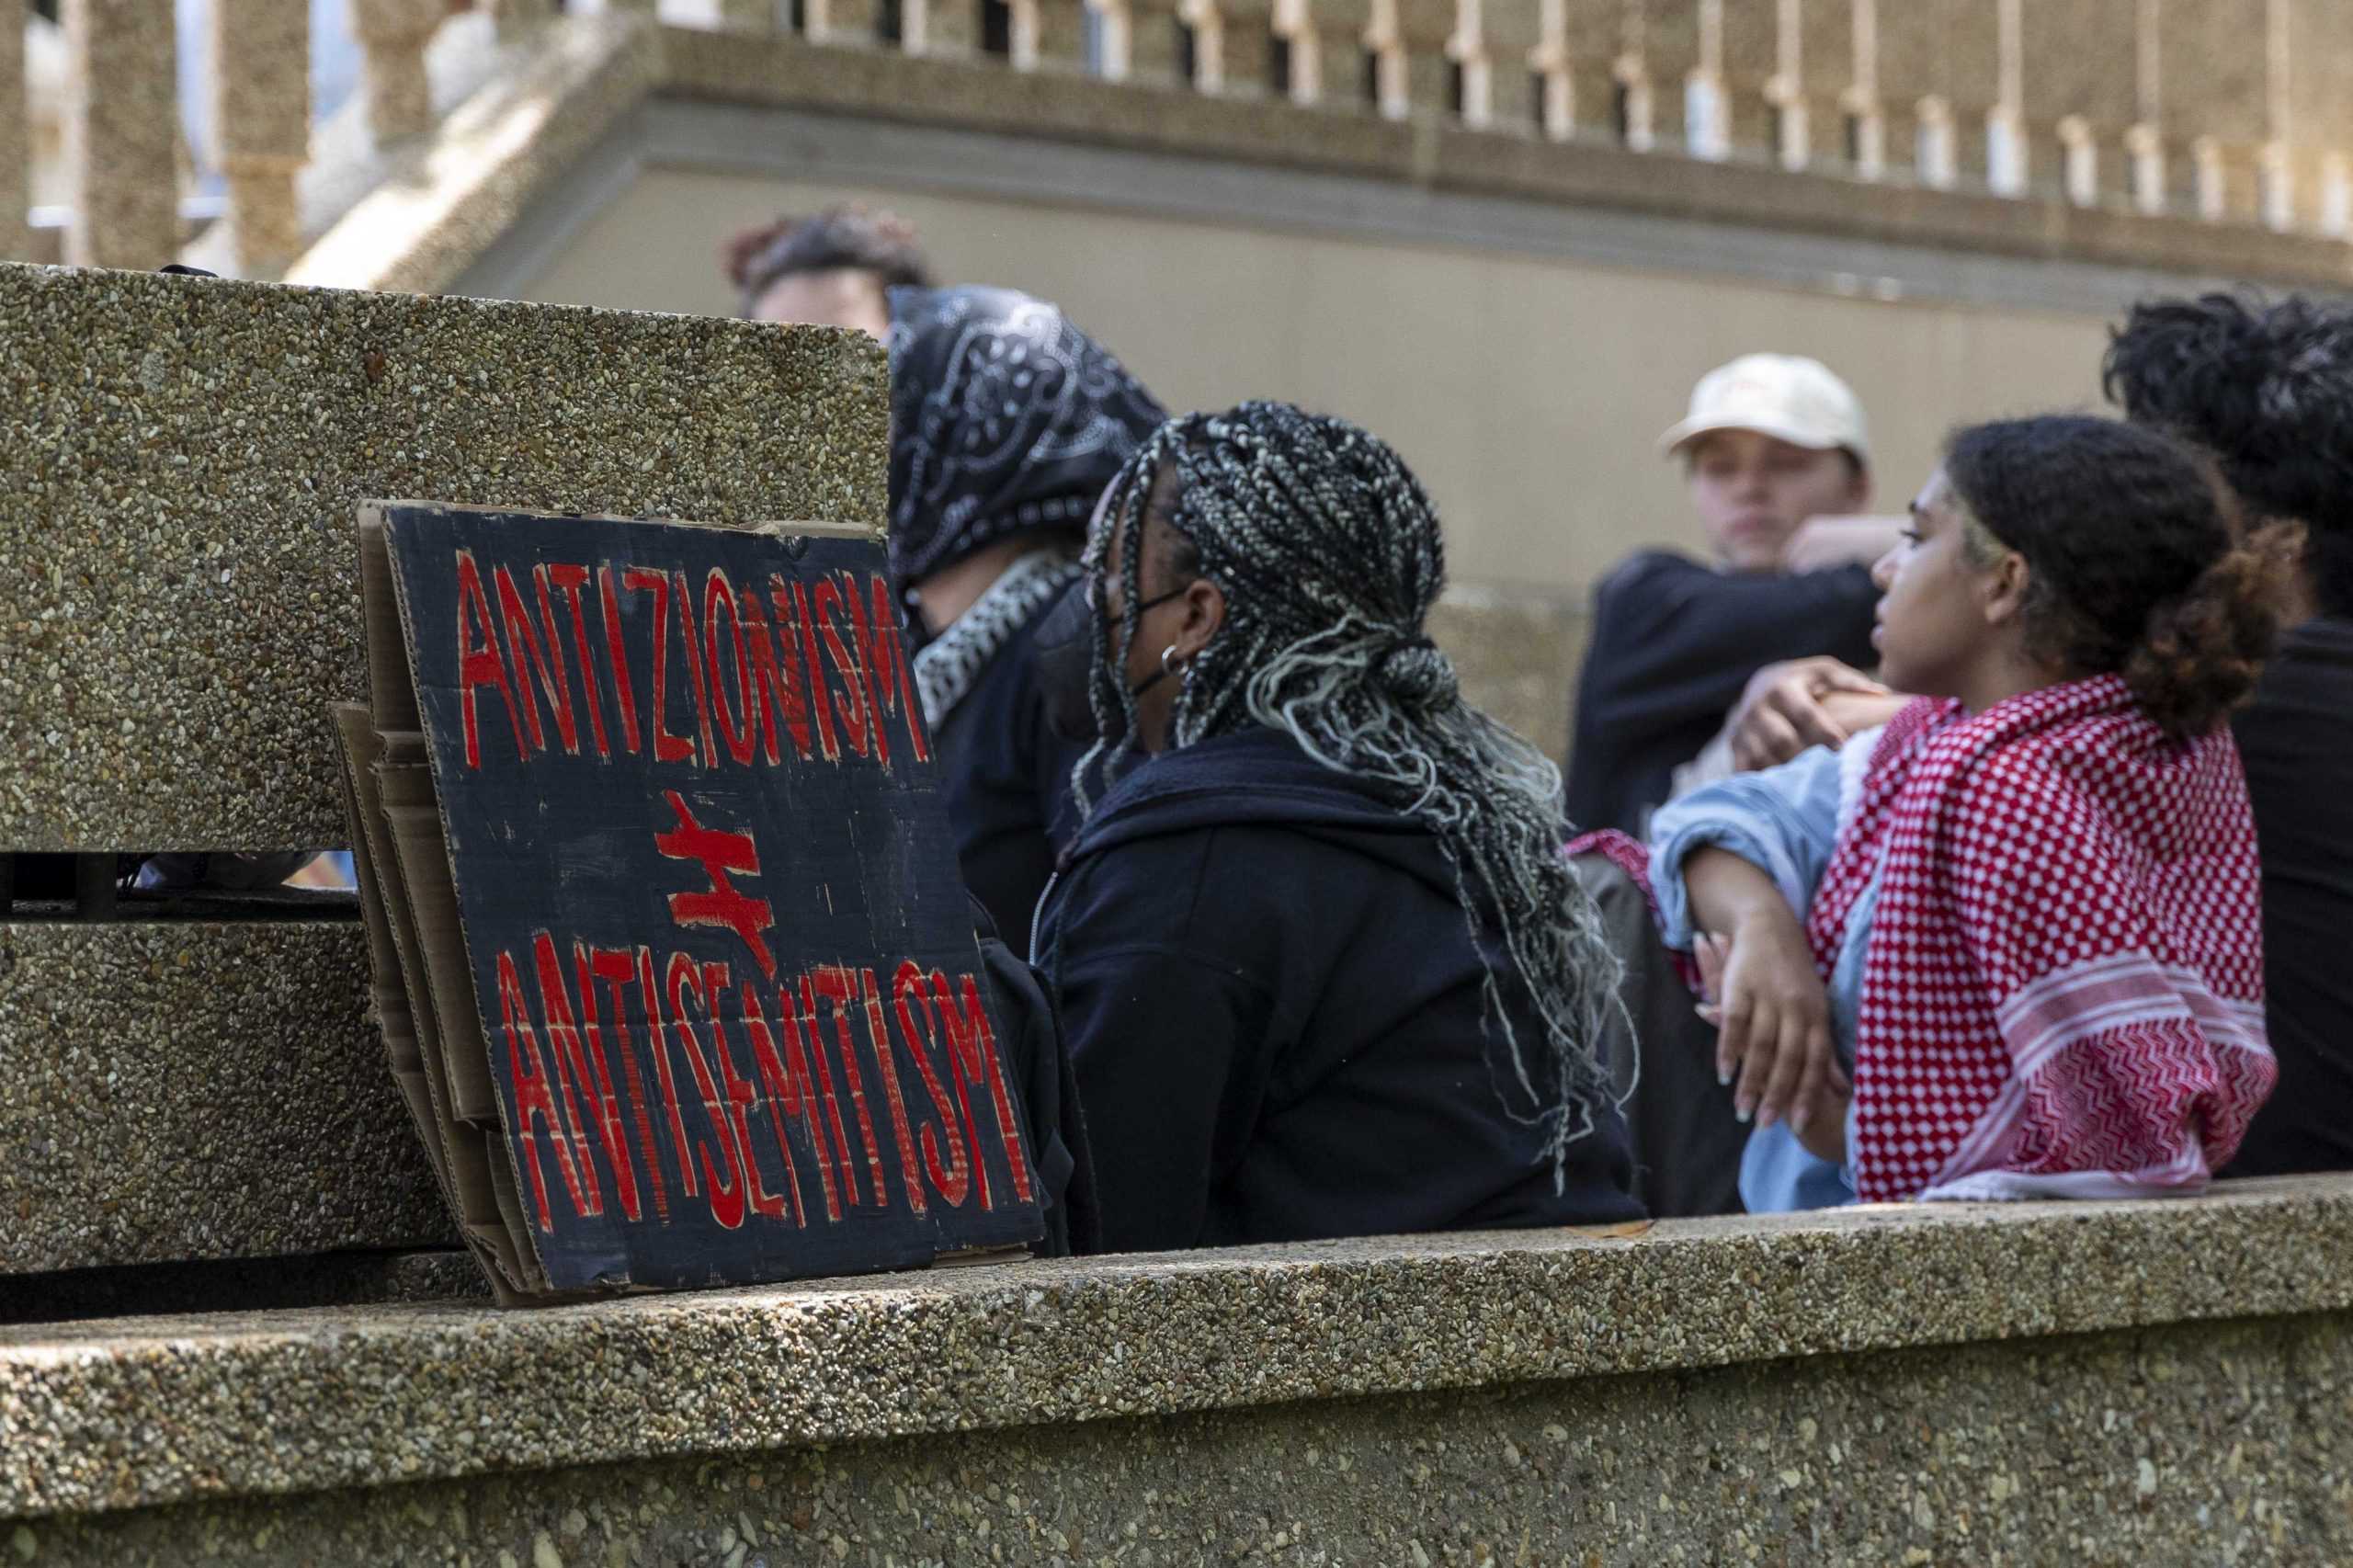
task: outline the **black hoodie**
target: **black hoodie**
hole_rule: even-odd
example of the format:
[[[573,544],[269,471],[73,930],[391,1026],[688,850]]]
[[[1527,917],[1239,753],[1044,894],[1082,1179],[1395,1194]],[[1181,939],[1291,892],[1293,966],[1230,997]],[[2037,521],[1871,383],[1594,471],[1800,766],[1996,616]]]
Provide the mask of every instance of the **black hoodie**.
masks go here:
[[[1036,662],[1035,634],[1053,608],[1051,601],[1032,615],[979,671],[970,688],[934,732],[947,815],[955,836],[963,880],[1015,954],[1026,958],[1037,903],[1052,871],[1057,847],[1067,840],[1076,819],[1070,794],[1070,772],[1084,750],[1058,735],[1048,720]]]
[[[1529,1003],[1500,955],[1473,945],[1449,867],[1430,831],[1380,800],[1364,782],[1313,763],[1287,735],[1258,729],[1154,757],[1108,791],[1081,832],[1040,912],[1039,956],[1059,1001],[1094,1149],[1106,1248],[1132,1251],[1453,1229],[1602,1223],[1638,1218],[1622,1121],[1605,1107],[1593,1131],[1571,1146],[1559,1191],[1527,1097],[1483,1026],[1482,984],[1491,969],[1503,970],[1513,1023],[1532,1062],[1543,1049]]]
[[[1573,741],[1566,771],[1566,811],[1581,831],[1614,828],[1643,837],[1650,812],[1670,799],[1674,770],[1697,757],[1716,734],[1753,676],[1767,665],[1824,653],[1865,669],[1877,659],[1870,640],[1878,594],[1868,569],[1852,565],[1798,574],[1731,573],[1710,567],[1669,551],[1642,551],[1611,573],[1597,588],[1591,636],[1572,721]]]
[[[2325,617],[2290,630],[2264,674],[2254,700],[2234,722],[2261,850],[2268,1028],[2279,1074],[2272,1096],[2255,1118],[2226,1176],[2272,1175],[2353,1168],[2353,968],[2346,964],[2347,937],[2353,929],[2353,619]]]

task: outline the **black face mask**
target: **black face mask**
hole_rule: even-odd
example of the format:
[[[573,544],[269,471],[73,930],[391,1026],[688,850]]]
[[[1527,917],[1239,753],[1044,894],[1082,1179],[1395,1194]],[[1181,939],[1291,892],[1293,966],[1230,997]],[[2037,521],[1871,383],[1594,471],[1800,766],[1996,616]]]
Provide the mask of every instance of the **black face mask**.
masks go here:
[[[1086,577],[1074,581],[1044,614],[1032,638],[1032,656],[1049,724],[1061,739],[1074,744],[1090,744],[1099,737],[1090,698],[1097,642]],[[1165,665],[1131,689],[1138,697],[1170,676]],[[1184,594],[1189,583],[1143,603],[1145,611]]]
[[[1096,634],[1084,576],[1074,580],[1044,614],[1032,636],[1032,657],[1050,728],[1064,741],[1075,744],[1092,744],[1098,736],[1090,699],[1090,687],[1096,654]]]

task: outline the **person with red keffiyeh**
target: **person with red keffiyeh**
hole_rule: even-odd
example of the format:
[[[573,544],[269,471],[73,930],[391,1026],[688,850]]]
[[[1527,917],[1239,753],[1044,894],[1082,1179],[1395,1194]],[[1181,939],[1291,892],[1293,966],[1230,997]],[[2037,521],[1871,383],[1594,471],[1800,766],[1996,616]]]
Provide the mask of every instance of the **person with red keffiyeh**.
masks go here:
[[[2144,1196],[2199,1190],[2231,1156],[2277,1076],[2265,1028],[2259,870],[2245,776],[2224,720],[2253,688],[2278,632],[2279,585],[2296,542],[2279,528],[2234,542],[2217,487],[2193,457],[2160,435],[2106,419],[2051,416],[1965,428],[1912,507],[1913,531],[1880,565],[1877,644],[1889,685],[1920,695],[1882,729],[1697,791],[1657,813],[1644,870],[1667,948],[1691,957],[1719,1029],[1717,1065],[1754,1131],[1743,1162],[1742,1193],[1752,1211],[1913,1199]]]

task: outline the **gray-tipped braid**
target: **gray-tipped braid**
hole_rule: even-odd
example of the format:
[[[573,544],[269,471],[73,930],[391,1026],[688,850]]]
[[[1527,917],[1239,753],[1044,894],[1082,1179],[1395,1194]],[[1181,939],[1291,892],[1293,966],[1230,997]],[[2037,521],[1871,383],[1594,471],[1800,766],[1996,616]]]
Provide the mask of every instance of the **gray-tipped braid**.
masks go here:
[[[1485,985],[1484,1017],[1491,1042],[1500,1043],[1511,1083],[1498,1085],[1514,1114],[1540,1124],[1555,1167],[1613,1095],[1599,1049],[1605,1022],[1616,1009],[1620,963],[1604,940],[1597,910],[1565,865],[1559,770],[1529,743],[1464,701],[1451,664],[1427,638],[1425,619],[1445,584],[1438,514],[1420,483],[1388,445],[1354,425],[1278,403],[1250,402],[1219,415],[1192,415],[1164,425],[1115,477],[1087,548],[1087,569],[1100,572],[1117,538],[1123,585],[1121,622],[1096,669],[1090,696],[1101,737],[1074,772],[1080,810],[1090,812],[1098,785],[1138,748],[1137,702],[1122,674],[1140,626],[1146,516],[1157,476],[1173,467],[1177,484],[1165,521],[1179,538],[1178,574],[1212,579],[1226,596],[1224,626],[1183,670],[1169,744],[1179,748],[1256,724],[1286,732],[1321,765],[1367,779],[1434,833],[1450,866],[1473,942],[1500,946],[1542,1027],[1540,1052],[1523,1042],[1493,970]]]

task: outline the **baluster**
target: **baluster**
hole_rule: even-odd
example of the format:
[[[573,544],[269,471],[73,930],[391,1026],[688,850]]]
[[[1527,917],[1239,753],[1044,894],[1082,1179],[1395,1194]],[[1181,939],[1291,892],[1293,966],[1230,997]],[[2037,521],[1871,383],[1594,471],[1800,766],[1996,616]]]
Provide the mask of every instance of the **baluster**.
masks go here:
[[[2163,214],[2171,205],[2167,151],[2161,119],[2164,85],[2164,56],[2160,15],[2162,0],[2137,0],[2134,30],[2135,80],[2135,113],[2124,142],[2131,167],[2131,186],[2134,209],[2145,214]]]
[[[1984,140],[1982,134],[1962,135],[1963,124],[1984,125],[1982,109],[1990,108],[1995,97],[1997,71],[1994,0],[1883,0],[1876,8],[1880,93],[1888,115],[1891,162],[1913,165],[1922,185],[1944,189],[1982,170]]]
[[[1697,0],[1694,9],[1694,64],[1682,79],[1682,151],[1695,158],[1730,158],[1733,148],[1754,152],[1765,147],[1765,95],[1772,71],[1772,10],[1766,5],[1732,5],[1730,17],[1724,17],[1724,0]]]
[[[721,28],[727,31],[760,35],[771,35],[779,31],[778,0],[718,0],[718,17]]]
[[[1269,16],[1270,43],[1267,85],[1269,94],[1303,106],[1317,103],[1323,95],[1322,38],[1317,30],[1310,0],[1277,0]]]
[[[1552,140],[1565,140],[1574,135],[1575,123],[1575,91],[1572,71],[1566,0],[1540,0],[1537,42],[1530,51],[1528,63],[1530,74],[1531,113],[1540,133]]]
[[[1560,10],[1560,45],[1563,57],[1557,70],[1563,80],[1552,89],[1565,117],[1551,128],[1560,136],[1584,134],[1616,141],[1620,87],[1617,68],[1627,46],[1626,0],[1545,0],[1548,10],[1557,3]]]
[[[1369,0],[1277,0],[1270,15],[1268,91],[1300,104],[1353,107],[1363,97],[1363,39],[1371,12]],[[1277,79],[1274,39],[1288,46],[1281,57],[1288,71],[1287,79]]]
[[[491,7],[495,36],[501,43],[518,41],[530,36],[552,19],[555,12],[554,0],[494,0]]]
[[[1640,80],[1651,95],[1654,108],[1653,131],[1657,143],[1698,156],[1721,155],[1707,143],[1719,120],[1710,99],[1710,85],[1720,78],[1709,55],[1711,11],[1720,13],[1723,0],[1649,0],[1629,6],[1630,54],[1640,62]]]
[[[870,43],[880,40],[883,25],[877,0],[804,0],[804,30],[813,41],[841,43]]]
[[[30,236],[28,223],[29,135],[24,74],[23,44],[28,8],[17,0],[0,0],[0,261],[30,259]],[[5,902],[0,902],[0,916],[6,914]]]
[[[2159,8],[2162,56],[2168,65],[2165,96],[2159,113],[2166,146],[2188,148],[2191,209],[2208,221],[2257,222],[2263,214],[2257,150],[2271,138],[2268,6],[2263,0],[2172,0]]]
[[[1188,32],[1179,32],[1179,74],[1188,75],[1195,90],[1213,95],[1223,91],[1225,85],[1224,17],[1217,0],[1177,0],[1175,19]],[[1189,63],[1182,57],[1189,52]]]
[[[2142,119],[2139,0],[2076,0],[2067,8],[2029,4],[2023,9],[2023,80],[2021,99],[2026,136],[2041,161],[2045,148],[2056,151],[2059,188],[2071,204],[2091,207],[2127,194],[2129,165],[2124,157],[2134,124]]]
[[[1222,74],[1220,91],[1232,96],[1260,96],[1271,91],[1270,77],[1274,47],[1272,0],[1217,0],[1222,22],[1220,45]]]
[[[67,0],[65,10],[70,80],[65,131],[66,163],[75,187],[75,208],[63,255],[71,265],[152,268],[170,260],[178,249],[178,222],[174,17],[171,7],[142,0]]]
[[[307,0],[212,0],[214,128],[219,160],[229,187],[237,265],[246,274],[276,273],[293,258],[301,245],[298,175],[309,158],[310,94],[310,18]]]
[[[1094,40],[1086,62],[1089,72],[1106,81],[1121,82],[1129,80],[1133,72],[1133,19],[1126,0],[1084,0]]]
[[[2099,199],[2098,142],[2089,120],[2082,115],[2067,115],[2058,121],[2054,131],[2061,150],[2063,191],[2072,205],[2086,207],[2096,205]]]
[[[1027,70],[1045,69],[1075,72],[1085,69],[1086,48],[1086,6],[1082,0],[1026,0],[1027,22],[1017,10],[1017,65]],[[1019,55],[1025,43],[1029,55],[1026,62]]]
[[[904,46],[908,53],[953,58],[968,56],[975,52],[980,40],[979,12],[990,0],[905,0],[904,17]]]
[[[1454,70],[1447,47],[1455,31],[1456,18],[1452,0],[1377,0],[1368,15],[1365,42],[1373,58],[1370,74],[1380,113],[1393,119],[1419,116],[1446,119],[1454,113]]]
[[[448,10],[444,0],[352,0],[353,30],[363,49],[363,79],[369,123],[374,141],[380,146],[426,131],[432,121],[430,88],[424,52]]]
[[[1841,153],[1855,176],[1874,182],[1884,177],[1888,156],[1885,106],[1881,95],[1878,0],[1813,0],[1816,11],[1847,5],[1849,80],[1837,97],[1843,133]],[[1835,57],[1835,46],[1810,48],[1809,59],[1826,60]]]
[[[1186,50],[1190,51],[1189,26],[1179,20],[1176,8],[1178,0],[1123,0],[1119,10],[1124,17],[1127,79],[1157,85],[1190,86],[1192,79],[1188,62],[1180,58],[1179,37],[1188,37]]]
[[[2297,224],[2298,190],[2293,90],[2295,76],[2290,9],[2287,0],[2268,0],[2266,20],[2266,139],[2258,153],[2261,175],[2261,214],[2264,224],[2277,232],[2291,231]]]
[[[2306,206],[2314,229],[2340,238],[2353,226],[2353,179],[2348,179],[2346,153],[2353,147],[2353,10],[2336,0],[2290,0],[2293,70],[2289,86],[2293,136],[2308,193]]]
[[[1485,0],[1481,30],[1491,70],[1488,108],[1492,127],[1522,135],[1537,133],[1543,122],[1544,106],[1538,74],[1538,59],[1546,37],[1539,6],[1525,0]]]

